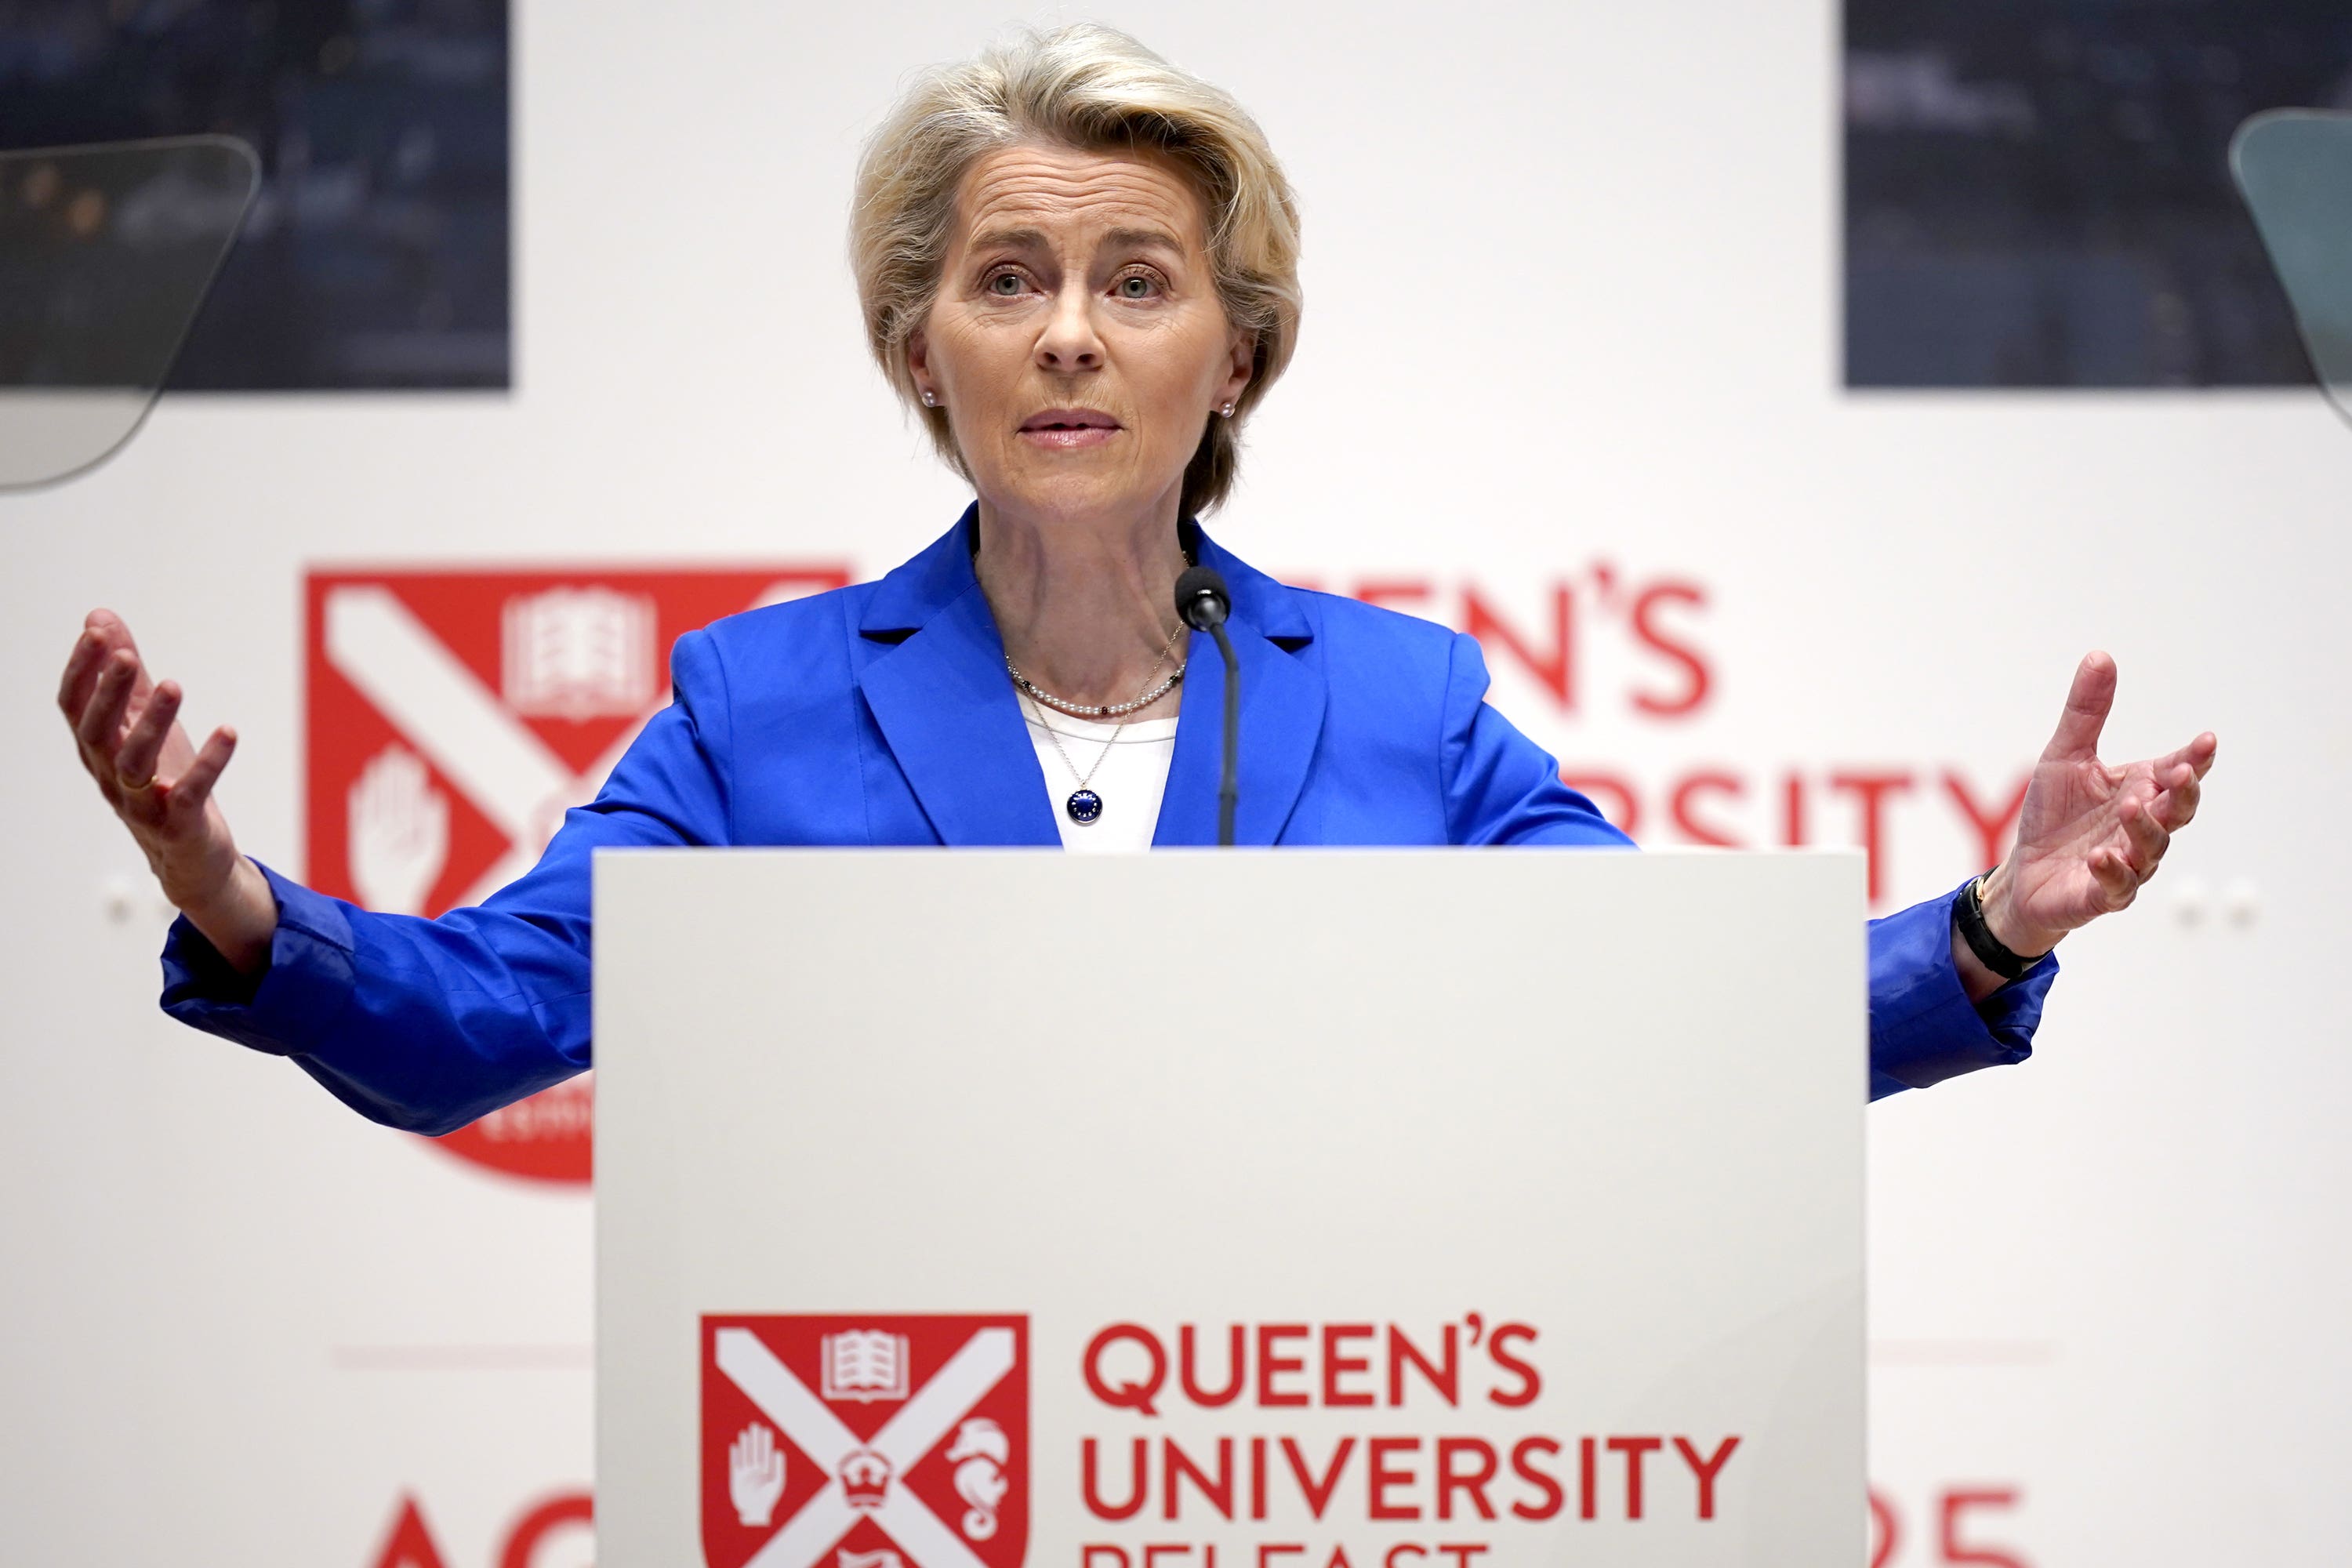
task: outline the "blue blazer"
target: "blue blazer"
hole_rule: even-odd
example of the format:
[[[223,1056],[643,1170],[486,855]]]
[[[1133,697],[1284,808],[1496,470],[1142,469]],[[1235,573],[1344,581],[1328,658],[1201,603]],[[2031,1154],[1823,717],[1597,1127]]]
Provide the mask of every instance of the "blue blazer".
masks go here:
[[[1004,668],[1002,642],[972,564],[976,506],[935,543],[878,581],[726,618],[679,638],[672,654],[673,702],[650,721],[592,804],[572,810],[533,869],[481,904],[429,920],[370,912],[268,872],[280,914],[267,970],[241,978],[183,918],[163,951],[165,1012],[193,1026],[291,1059],[371,1119],[417,1131],[443,1133],[591,1066],[590,858],[605,846],[1059,846],[1052,800]],[[1489,681],[1477,642],[1430,623],[1354,601],[1281,585],[1186,525],[1200,559],[1227,578],[1243,694],[1237,841],[1253,846],[1498,845],[1628,847],[1631,841],[1560,780],[1557,763],[1483,700]],[[1872,1098],[2028,1056],[2054,959],[1972,1006],[1949,958],[1950,894],[1871,924]],[[1214,841],[1223,671],[1212,644],[1196,633],[1155,845],[1209,845]]]

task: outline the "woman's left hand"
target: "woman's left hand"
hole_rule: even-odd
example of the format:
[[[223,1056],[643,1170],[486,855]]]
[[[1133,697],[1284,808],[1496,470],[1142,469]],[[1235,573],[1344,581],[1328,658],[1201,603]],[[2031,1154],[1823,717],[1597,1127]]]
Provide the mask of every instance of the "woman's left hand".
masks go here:
[[[2116,765],[2102,763],[2095,749],[2116,688],[2116,666],[2106,654],[2094,651],[2078,665],[2059,725],[2030,777],[2012,852],[1987,879],[1981,893],[1986,922],[1994,936],[2021,956],[2044,953],[2067,932],[2130,904],[2161,863],[2172,836],[2190,822],[2198,807],[2202,778],[2212,765],[2219,742],[2210,731],[2162,757]]]

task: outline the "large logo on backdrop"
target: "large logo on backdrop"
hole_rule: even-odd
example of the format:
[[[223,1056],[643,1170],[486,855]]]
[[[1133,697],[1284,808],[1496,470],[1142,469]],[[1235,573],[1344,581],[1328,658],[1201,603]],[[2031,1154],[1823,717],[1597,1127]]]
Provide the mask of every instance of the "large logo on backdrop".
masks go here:
[[[1026,1316],[706,1316],[702,1321],[701,1522],[706,1568],[1020,1568],[1029,1529]]]
[[[429,916],[479,901],[531,867],[567,809],[590,800],[645,722],[668,700],[667,654],[677,636],[726,615],[845,584],[844,566],[798,564],[719,570],[311,571],[306,584],[307,880],[320,890],[381,911]],[[508,1108],[434,1142],[449,1152],[510,1175],[582,1184],[590,1179],[592,1089],[584,1076]]]

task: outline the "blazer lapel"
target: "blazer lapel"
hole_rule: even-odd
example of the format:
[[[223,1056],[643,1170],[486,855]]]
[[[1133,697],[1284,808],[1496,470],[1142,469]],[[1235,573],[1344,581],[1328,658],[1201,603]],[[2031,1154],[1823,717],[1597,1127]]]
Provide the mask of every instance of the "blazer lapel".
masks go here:
[[[1044,775],[1004,666],[1001,637],[971,563],[976,505],[945,536],[878,583],[857,625],[867,655],[857,679],[891,753],[942,841],[951,846],[1060,844]],[[1234,601],[1227,629],[1240,665],[1242,701],[1236,843],[1272,846],[1286,826],[1312,762],[1325,712],[1326,680],[1301,597],[1192,530],[1200,560],[1223,573]],[[1224,677],[1213,637],[1192,636],[1175,748],[1154,841],[1159,846],[1215,844]]]
[[[1059,845],[1041,769],[1005,670],[1001,638],[970,563],[966,530],[974,515],[970,511],[947,536],[883,580],[861,618],[859,632],[876,653],[858,675],[860,689],[897,762],[941,840],[950,846]]]
[[[1325,710],[1327,684],[1320,661],[1308,649],[1314,632],[1293,593],[1202,537],[1199,559],[1224,574],[1234,603],[1226,627],[1239,667],[1242,697],[1235,844],[1267,846],[1278,841],[1304,784],[1318,743]],[[1217,838],[1218,791],[1222,762],[1224,669],[1213,637],[1195,631],[1191,639],[1174,753],[1154,842],[1156,846],[1215,845]]]

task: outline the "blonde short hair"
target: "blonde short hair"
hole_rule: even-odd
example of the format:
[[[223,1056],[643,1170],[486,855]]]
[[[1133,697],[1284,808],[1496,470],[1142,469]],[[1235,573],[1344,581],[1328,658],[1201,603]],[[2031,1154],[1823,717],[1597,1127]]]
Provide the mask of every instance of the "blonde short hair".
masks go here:
[[[1019,36],[965,63],[933,68],[919,78],[868,142],[858,168],[849,246],[870,349],[894,387],[922,419],[941,456],[970,478],[943,410],[921,407],[905,349],[931,307],[945,263],[961,179],[980,157],[1022,141],[1041,141],[1089,152],[1156,152],[1172,158],[1193,183],[1207,215],[1213,279],[1229,322],[1255,335],[1253,372],[1232,419],[1212,416],[1184,476],[1181,511],[1197,516],[1224,500],[1237,475],[1240,424],[1286,365],[1295,345],[1302,302],[1297,278],[1298,223],[1295,197],[1260,129],[1230,95],[1181,70],[1120,31],[1087,24]]]

